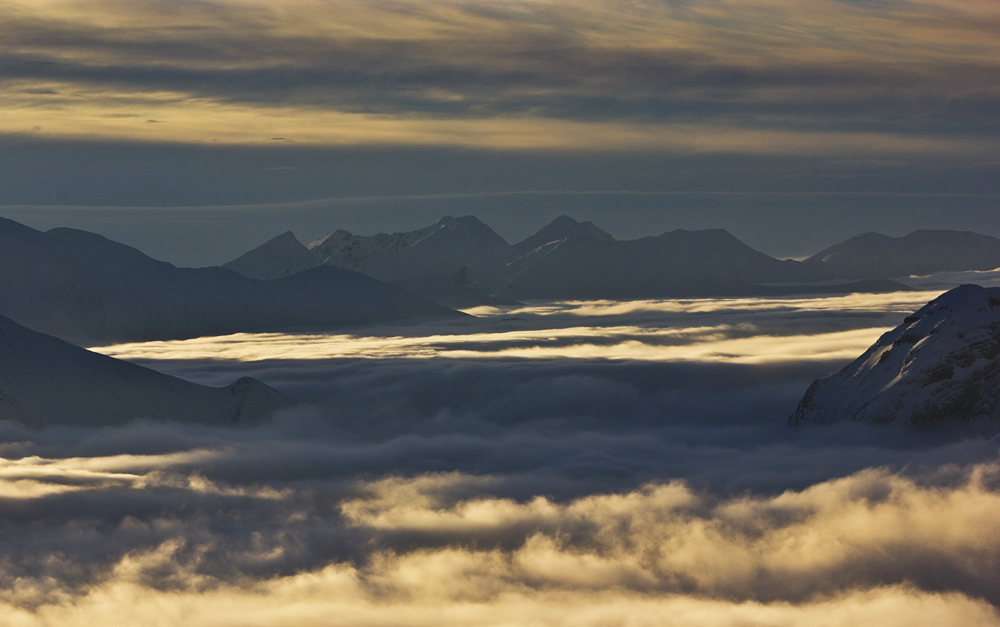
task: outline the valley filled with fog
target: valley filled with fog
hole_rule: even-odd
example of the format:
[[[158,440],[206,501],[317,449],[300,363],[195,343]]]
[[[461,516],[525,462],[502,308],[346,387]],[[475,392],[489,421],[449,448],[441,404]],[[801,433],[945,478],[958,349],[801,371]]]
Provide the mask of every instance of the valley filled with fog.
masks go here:
[[[3,522],[0,616],[5,624],[254,625],[419,625],[602,624],[995,625],[1000,597],[1000,464],[997,440],[858,423],[789,428],[789,418],[812,381],[837,371],[940,292],[926,291],[777,298],[537,302],[466,310],[473,316],[410,324],[374,324],[335,333],[261,333],[100,346],[93,350],[204,385],[221,386],[250,375],[292,399],[273,418],[217,425],[144,418],[113,426],[65,425],[36,428],[0,421],[2,496],[10,506]]]

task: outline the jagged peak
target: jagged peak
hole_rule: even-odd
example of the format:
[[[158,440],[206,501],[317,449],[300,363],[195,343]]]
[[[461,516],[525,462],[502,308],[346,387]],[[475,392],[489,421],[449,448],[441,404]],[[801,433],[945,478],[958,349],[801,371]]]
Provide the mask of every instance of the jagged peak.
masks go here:
[[[566,239],[572,237],[582,237],[595,240],[614,241],[614,237],[590,221],[580,222],[567,215],[560,215],[532,235],[517,244],[517,248],[523,251],[532,250],[553,241]]]

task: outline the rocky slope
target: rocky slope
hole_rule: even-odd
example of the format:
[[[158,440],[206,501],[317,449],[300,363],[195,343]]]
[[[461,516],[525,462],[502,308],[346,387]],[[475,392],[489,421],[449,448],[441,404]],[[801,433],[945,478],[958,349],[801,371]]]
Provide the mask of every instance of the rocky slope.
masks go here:
[[[963,426],[990,436],[1000,432],[1000,288],[984,288],[974,285],[962,285],[933,300],[880,339],[860,357],[835,375],[812,384],[789,421],[790,426],[823,424],[845,420],[876,424],[900,424],[914,427]]]

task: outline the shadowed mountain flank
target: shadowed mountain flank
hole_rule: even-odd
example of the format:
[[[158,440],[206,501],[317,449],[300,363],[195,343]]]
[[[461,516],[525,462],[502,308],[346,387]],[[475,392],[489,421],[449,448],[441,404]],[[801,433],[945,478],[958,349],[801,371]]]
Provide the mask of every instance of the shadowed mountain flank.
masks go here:
[[[18,421],[34,428],[58,424],[96,426],[120,424],[139,417],[185,422],[216,424],[261,422],[276,410],[291,406],[293,401],[254,378],[243,377],[228,387],[214,388],[198,385],[136,365],[92,352],[47,335],[32,331],[0,315],[0,349],[4,353],[0,363],[0,419]]]
[[[55,229],[45,234],[9,220],[0,219],[0,313],[29,328],[80,344],[93,345],[129,341],[176,339],[241,332],[260,332],[315,328],[333,328],[378,322],[461,316],[456,312],[355,272],[322,265],[275,281],[250,279],[225,268],[178,268],[96,234],[70,229]]]
[[[877,233],[864,233],[830,247],[805,260],[804,264],[831,278],[852,280],[905,277],[912,275],[926,275],[942,272],[991,270],[1000,267],[1000,239],[971,232],[940,230],[917,230],[903,237],[894,238]]]
[[[260,246],[221,266],[234,271],[249,278],[268,280],[280,279],[323,264],[322,260],[308,250],[292,233],[288,231],[271,239]]]

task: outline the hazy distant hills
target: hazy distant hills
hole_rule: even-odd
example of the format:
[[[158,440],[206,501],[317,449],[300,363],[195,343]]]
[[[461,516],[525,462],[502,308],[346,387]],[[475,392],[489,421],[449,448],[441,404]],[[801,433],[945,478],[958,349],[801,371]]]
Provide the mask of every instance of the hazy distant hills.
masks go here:
[[[691,231],[677,230],[657,236],[628,241],[617,241],[588,234],[576,234],[538,247],[473,285],[491,294],[523,299],[653,298],[667,296],[703,296],[738,293],[753,283],[797,283],[811,279],[807,269],[798,263],[778,260],[753,250],[723,230]]]
[[[990,437],[1000,431],[1000,288],[984,288],[974,285],[962,285],[931,301],[893,330],[885,334],[859,358],[831,377],[813,382],[789,422],[791,426],[821,424],[846,420],[875,424],[902,424],[917,427],[969,425]]]
[[[225,388],[212,388],[195,384],[86,350],[50,336],[32,331],[0,315],[0,347],[3,357],[0,361],[0,420],[16,420],[33,427],[66,424],[94,426],[116,424],[135,418],[151,418],[221,424],[261,421],[275,410],[291,405],[291,400],[255,379],[244,378]]]
[[[805,260],[804,264],[830,278],[845,279],[868,279],[902,277],[952,271],[989,270],[1000,268],[1000,239],[976,233],[944,230],[917,230],[903,237],[894,238],[876,233],[864,233],[828,248]]]
[[[184,338],[240,332],[276,331],[303,328],[330,328],[374,322],[429,317],[449,317],[462,315],[361,274],[322,265],[273,281],[251,279],[224,268],[187,269],[151,259],[139,251],[89,232],[57,228],[45,234],[9,220],[0,219],[0,313],[27,327],[76,343],[88,345],[125,341]]]
[[[724,230],[676,231],[630,241],[618,241],[591,222],[579,222],[562,215],[531,236],[512,246],[474,216],[460,218],[446,217],[427,227],[408,232],[359,236],[343,230],[336,230],[306,247],[286,233],[224,266],[256,278],[277,278],[321,262],[331,266],[356,270],[451,307],[506,303],[527,299],[620,299],[892,291],[908,288],[892,279],[937,268],[974,269],[1000,267],[1000,239],[943,231],[919,231],[905,238],[858,236],[802,262],[779,260],[752,249]],[[930,254],[949,255],[949,260],[935,264],[924,259]]]

